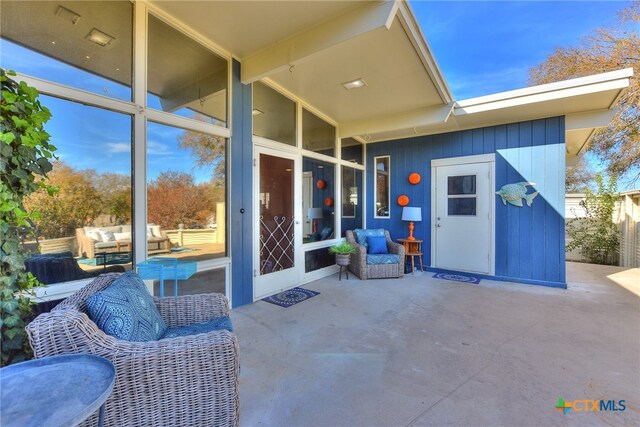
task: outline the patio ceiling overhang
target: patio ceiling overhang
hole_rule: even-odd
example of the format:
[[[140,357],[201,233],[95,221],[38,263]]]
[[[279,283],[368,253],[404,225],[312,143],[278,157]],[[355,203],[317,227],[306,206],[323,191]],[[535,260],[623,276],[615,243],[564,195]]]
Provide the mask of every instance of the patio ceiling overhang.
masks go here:
[[[397,128],[410,117],[424,124],[441,122],[447,119],[453,107],[453,98],[407,3],[403,1],[298,1],[220,2],[165,1],[151,0],[154,9],[180,21],[242,62],[242,81],[246,84],[262,79],[292,94],[347,129],[357,128],[357,124],[379,116],[392,127]],[[362,78],[367,86],[347,91],[341,84]],[[352,134],[366,136],[367,129]]]
[[[455,101],[408,4],[404,1],[251,1],[247,2],[169,1],[151,0],[150,4],[159,14],[166,13],[242,62],[242,81],[247,84],[262,79],[294,95],[340,125],[340,137],[357,137],[366,143],[454,131],[562,115],[566,116],[567,163],[579,155],[597,127],[605,126],[614,114],[617,101],[629,84],[633,69],[623,70],[459,101]],[[365,79],[366,87],[346,91],[341,84],[358,78]]]

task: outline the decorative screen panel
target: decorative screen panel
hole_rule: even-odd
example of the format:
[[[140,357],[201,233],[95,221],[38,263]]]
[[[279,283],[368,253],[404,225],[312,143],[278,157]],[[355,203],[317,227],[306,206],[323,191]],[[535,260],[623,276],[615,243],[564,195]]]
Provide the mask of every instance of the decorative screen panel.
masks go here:
[[[260,191],[259,195],[260,211],[260,274],[262,275],[287,269],[294,267],[294,207],[293,203],[294,183],[294,160],[260,154]]]

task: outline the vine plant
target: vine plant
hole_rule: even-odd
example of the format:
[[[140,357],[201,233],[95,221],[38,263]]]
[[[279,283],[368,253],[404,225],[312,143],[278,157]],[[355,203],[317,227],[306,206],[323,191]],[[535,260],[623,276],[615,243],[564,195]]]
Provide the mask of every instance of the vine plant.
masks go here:
[[[27,319],[32,315],[31,300],[35,288],[41,285],[33,275],[25,271],[25,259],[28,254],[21,246],[19,230],[34,231],[31,219],[38,218],[37,214],[26,212],[23,203],[24,199],[34,192],[40,189],[52,194],[57,190],[47,184],[47,175],[53,168],[52,162],[55,158],[55,146],[49,143],[50,136],[44,129],[44,125],[51,117],[50,111],[40,103],[36,89],[14,79],[16,72],[0,69],[1,96],[0,101],[0,271],[0,316],[1,348],[0,367],[28,359],[30,355],[25,329]]]

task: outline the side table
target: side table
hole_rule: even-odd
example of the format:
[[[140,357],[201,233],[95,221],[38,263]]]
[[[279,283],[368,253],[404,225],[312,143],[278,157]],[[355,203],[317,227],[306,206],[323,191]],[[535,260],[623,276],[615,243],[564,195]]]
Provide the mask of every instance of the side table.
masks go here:
[[[139,276],[143,279],[155,280],[159,280],[160,293],[160,297],[164,297],[164,279],[174,280],[174,297],[178,295],[178,280],[188,280],[197,270],[197,265],[196,261],[180,261],[176,258],[160,257],[153,257],[136,265]]]
[[[104,415],[104,403],[111,393],[115,382],[115,367],[110,361],[102,357],[88,354],[72,354],[55,356],[18,363],[0,369],[0,423],[3,427],[50,426],[76,426],[88,418],[99,409],[99,426],[102,426]]]
[[[420,271],[423,271],[422,256],[423,255],[421,247],[424,240],[416,239],[412,240],[406,239],[398,239],[397,241],[403,245],[405,249],[405,262],[409,257],[411,258],[412,274],[415,274],[415,257],[418,257],[419,262],[420,266]]]

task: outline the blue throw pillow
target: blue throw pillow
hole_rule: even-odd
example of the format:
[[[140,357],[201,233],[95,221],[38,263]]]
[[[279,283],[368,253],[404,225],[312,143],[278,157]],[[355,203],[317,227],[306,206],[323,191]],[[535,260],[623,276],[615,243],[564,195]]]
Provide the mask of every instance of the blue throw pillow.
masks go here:
[[[388,252],[386,238],[386,236],[367,236],[368,250],[368,254],[387,254]]]
[[[153,299],[140,277],[133,271],[129,271],[116,279],[112,284],[102,291],[95,294],[87,299],[88,315],[102,331],[119,339],[138,342],[159,340],[167,329],[166,325],[154,303]]]

